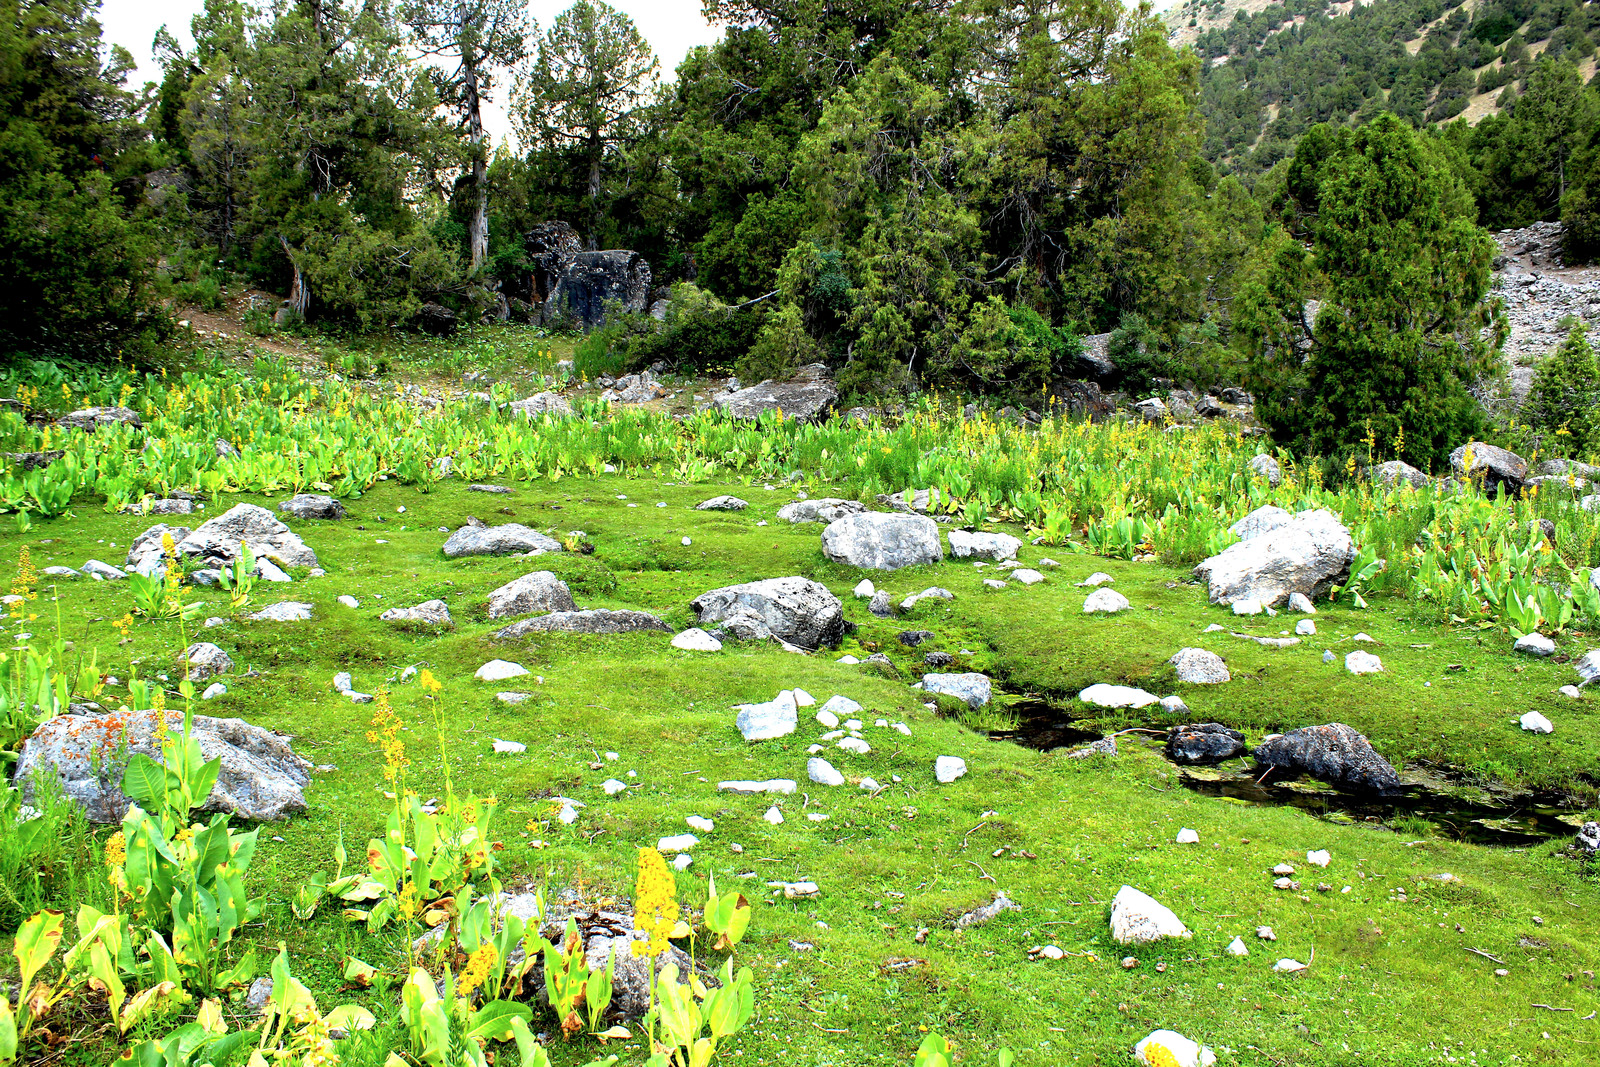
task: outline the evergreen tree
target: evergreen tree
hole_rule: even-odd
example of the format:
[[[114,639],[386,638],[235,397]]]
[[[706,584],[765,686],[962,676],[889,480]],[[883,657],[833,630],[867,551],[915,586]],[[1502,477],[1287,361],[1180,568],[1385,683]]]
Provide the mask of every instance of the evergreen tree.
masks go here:
[[[1370,436],[1384,450],[1403,438],[1402,459],[1424,468],[1441,466],[1448,452],[1480,427],[1481,414],[1468,389],[1493,370],[1504,323],[1485,300],[1496,245],[1474,222],[1470,196],[1433,144],[1390,114],[1356,131],[1317,126],[1304,137],[1290,163],[1279,206],[1282,220],[1257,254],[1236,302],[1234,321],[1251,365],[1258,414],[1279,442],[1307,455],[1346,456]]]
[[[1580,456],[1600,450],[1600,369],[1593,349],[1587,339],[1587,328],[1580,322],[1570,322],[1567,335],[1558,348],[1538,364],[1529,394],[1520,412],[1520,419],[1543,433],[1538,445],[1543,452],[1557,455]]]

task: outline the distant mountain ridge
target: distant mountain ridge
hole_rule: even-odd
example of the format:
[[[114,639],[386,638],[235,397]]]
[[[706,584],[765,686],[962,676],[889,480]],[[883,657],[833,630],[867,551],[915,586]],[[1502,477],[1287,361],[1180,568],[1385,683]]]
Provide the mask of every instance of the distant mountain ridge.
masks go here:
[[[1473,124],[1499,110],[1539,56],[1564,57],[1576,64],[1585,83],[1595,75],[1595,40],[1600,38],[1600,2],[1561,0],[1376,0],[1370,3],[1323,0],[1185,0],[1165,12],[1174,45],[1192,47],[1202,60],[1201,107],[1208,124],[1204,152],[1213,163],[1244,174],[1260,172],[1292,152],[1294,139],[1315,123],[1364,119],[1388,109],[1418,125],[1444,123],[1460,117]]]

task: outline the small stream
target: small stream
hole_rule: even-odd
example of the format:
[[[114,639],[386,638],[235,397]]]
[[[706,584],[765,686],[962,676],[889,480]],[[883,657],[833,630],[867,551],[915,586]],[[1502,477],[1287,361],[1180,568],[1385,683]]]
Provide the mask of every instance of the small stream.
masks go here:
[[[1291,806],[1328,822],[1381,826],[1417,836],[1432,834],[1469,843],[1505,847],[1528,847],[1559,838],[1569,838],[1583,821],[1559,797],[1535,794],[1505,795],[1437,780],[1418,780],[1414,774],[1402,774],[1409,782],[1404,792],[1383,797],[1343,791],[1310,778],[1259,782],[1260,769],[1252,770],[1248,759],[1233,759],[1220,766],[1176,767],[1179,783],[1190,791],[1236,804]],[[1007,741],[1043,752],[1081,747],[1104,736],[1104,732],[1079,725],[1063,708],[1037,696],[1014,696],[1003,704],[1017,718],[1015,727],[989,731],[990,739]],[[1119,744],[1160,744],[1156,736],[1132,734],[1119,738]],[[1393,827],[1396,820],[1419,819],[1430,827]],[[1170,723],[1150,721],[1151,729],[1165,729]]]

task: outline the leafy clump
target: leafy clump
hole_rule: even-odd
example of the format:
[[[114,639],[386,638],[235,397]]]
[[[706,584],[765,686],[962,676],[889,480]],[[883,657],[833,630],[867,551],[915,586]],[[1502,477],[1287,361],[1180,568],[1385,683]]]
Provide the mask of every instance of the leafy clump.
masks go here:
[[[1570,456],[1582,455],[1600,449],[1600,365],[1586,335],[1586,327],[1580,322],[1570,322],[1567,336],[1556,350],[1538,366],[1522,416],[1533,430],[1543,432],[1537,444],[1546,453]]]

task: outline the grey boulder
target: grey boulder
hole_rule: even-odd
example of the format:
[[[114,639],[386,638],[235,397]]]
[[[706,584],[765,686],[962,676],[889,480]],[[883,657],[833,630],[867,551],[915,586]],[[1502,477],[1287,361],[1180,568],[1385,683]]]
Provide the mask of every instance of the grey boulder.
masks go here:
[[[1347,574],[1355,553],[1351,532],[1329,511],[1318,509],[1301,512],[1259,534],[1231,546],[1195,567],[1194,576],[1207,582],[1210,603],[1222,606],[1252,600],[1267,606],[1280,605],[1296,592],[1313,599],[1326,592]]]
[[[753,419],[765,412],[781,411],[785,418],[813,421],[822,419],[838,399],[837,389],[829,379],[827,368],[822,364],[812,364],[801,368],[792,380],[784,382],[769,379],[749,388],[715,396],[712,403],[736,419]]]
[[[823,552],[831,561],[869,569],[892,570],[915,565],[938,563],[943,557],[938,526],[932,519],[922,516],[894,513],[864,513],[844,516],[830,523],[821,534]]]
[[[494,556],[562,551],[562,544],[553,538],[523,525],[514,523],[492,526],[463,526],[454,531],[443,546],[443,554],[448,558],[488,555]]]
[[[574,413],[570,403],[565,397],[553,392],[541,392],[520,400],[507,404],[507,410],[515,415],[526,418],[532,418],[543,415],[562,417],[570,416]]]
[[[1484,442],[1472,441],[1453,450],[1449,456],[1452,472],[1458,476],[1481,483],[1484,493],[1492,495],[1502,488],[1510,496],[1521,492],[1529,472],[1528,462],[1513,452]]]
[[[30,799],[36,773],[57,773],[66,795],[84,807],[90,819],[103,824],[120,821],[131,801],[120,790],[122,766],[111,766],[106,753],[139,752],[160,762],[162,741],[169,730],[181,729],[182,715],[168,711],[164,721],[156,711],[143,711],[110,715],[64,715],[46,721],[25,741],[12,779]],[[288,739],[236,718],[225,719],[196,715],[191,735],[199,741],[204,760],[221,759],[218,777],[200,812],[225,813],[252,820],[276,820],[307,811],[303,789],[309,784],[311,763],[292,752]]]
[[[1242,754],[1245,750],[1244,734],[1218,723],[1178,725],[1169,732],[1166,747],[1169,758],[1180,765],[1213,764]]]
[[[774,637],[802,648],[813,649],[837,645],[844,632],[843,604],[824,585],[802,577],[792,576],[735,585],[711,590],[695,598],[690,605],[702,626],[723,621],[739,611],[746,611],[763,621]]]
[[[627,610],[594,609],[583,611],[559,611],[522,620],[500,630],[493,635],[496,640],[510,640],[536,633],[555,632],[613,635],[644,631],[657,631],[671,633],[672,629],[662,620],[646,612]]]
[[[129,547],[124,566],[144,575],[160,574],[165,568],[163,535],[170,534],[176,546],[189,536],[190,528],[157,523],[137,536]]]
[[[345,515],[345,510],[341,502],[326,494],[298,494],[278,504],[278,512],[302,519],[320,519],[333,520],[342,519]]]
[[[704,501],[697,505],[695,510],[722,511],[741,511],[748,507],[748,502],[732,495],[722,495]]]
[[[1397,487],[1403,484],[1408,484],[1417,488],[1423,488],[1431,484],[1433,479],[1422,471],[1400,460],[1392,460],[1372,467],[1370,476],[1374,482],[1387,487]]]
[[[1209,650],[1189,647],[1180,650],[1167,661],[1175,670],[1178,681],[1191,684],[1221,684],[1231,680],[1231,676],[1222,658]]]
[[[315,552],[297,535],[265,508],[250,504],[240,504],[195,528],[176,546],[183,555],[197,557],[211,565],[224,565],[238,558],[241,543],[248,545],[254,557],[270,559],[282,567],[315,567],[319,564]]]
[[[1258,454],[1250,459],[1248,466],[1252,474],[1267,481],[1269,487],[1277,487],[1282,482],[1282,473],[1280,465],[1275,458],[1264,454]]]
[[[1015,559],[1022,543],[1017,537],[1004,534],[951,530],[948,537],[952,558],[971,558],[998,561]]]
[[[1253,755],[1258,764],[1293,773],[1303,773],[1328,783],[1352,789],[1382,793],[1396,792],[1402,787],[1396,770],[1378,755],[1364,736],[1352,727],[1341,723],[1332,724],[1308,727],[1269,737],[1256,748]]]
[[[388,609],[380,615],[380,620],[403,626],[443,628],[454,629],[454,623],[445,600],[435,599],[410,607]]]
[[[536,571],[524,575],[492,591],[488,596],[489,618],[499,618],[548,612],[576,611],[577,607],[567,585],[550,571]]]
[[[186,651],[186,660],[188,667],[188,680],[197,683],[232,670],[234,665],[230,657],[217,645],[207,642],[198,642],[190,646]]]
[[[961,700],[974,710],[989,703],[992,693],[991,680],[979,672],[943,674],[930,673],[922,675],[923,688],[926,692],[954,697]]]
[[[792,524],[811,522],[831,523],[847,515],[864,513],[865,509],[860,502],[838,498],[817,498],[794,502],[779,509],[777,517]]]
[[[80,409],[63,416],[57,420],[57,425],[63,428],[93,431],[103,426],[118,425],[127,425],[139,429],[142,425],[139,415],[130,408],[115,406]]]

